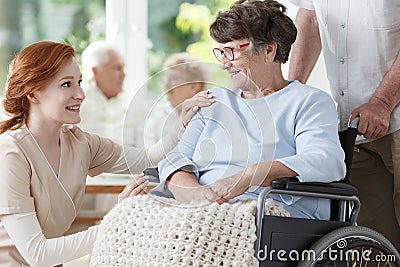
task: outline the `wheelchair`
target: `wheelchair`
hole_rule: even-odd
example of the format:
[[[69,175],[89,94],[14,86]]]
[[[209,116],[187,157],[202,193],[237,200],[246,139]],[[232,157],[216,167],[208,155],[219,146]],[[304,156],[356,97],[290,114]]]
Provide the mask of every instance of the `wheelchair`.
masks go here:
[[[261,266],[285,267],[298,266],[302,267],[315,266],[400,266],[400,255],[394,246],[383,236],[374,230],[356,225],[356,221],[360,208],[357,189],[348,183],[357,131],[358,118],[351,124],[347,130],[339,132],[340,143],[345,153],[346,176],[341,182],[323,183],[301,183],[295,178],[274,179],[270,186],[263,189],[259,196],[257,206],[257,240],[255,246],[255,252]],[[264,215],[264,203],[267,197],[272,194],[280,194],[331,199],[331,213],[329,221]]]
[[[323,183],[300,183],[297,178],[281,178],[273,180],[270,186],[263,189],[258,198],[256,218],[256,230],[257,240],[255,246],[255,254],[260,266],[287,267],[297,266],[304,267],[314,266],[318,267],[337,266],[400,266],[400,255],[394,246],[383,236],[374,230],[360,226],[356,226],[356,221],[360,208],[357,189],[349,184],[348,181],[357,131],[358,120],[354,120],[347,130],[339,132],[340,143],[345,153],[346,176],[341,182]],[[330,221],[309,219],[264,215],[264,203],[270,194],[278,194],[331,199],[331,212]],[[158,171],[154,167],[144,170],[145,175],[149,176],[152,181],[158,181]]]

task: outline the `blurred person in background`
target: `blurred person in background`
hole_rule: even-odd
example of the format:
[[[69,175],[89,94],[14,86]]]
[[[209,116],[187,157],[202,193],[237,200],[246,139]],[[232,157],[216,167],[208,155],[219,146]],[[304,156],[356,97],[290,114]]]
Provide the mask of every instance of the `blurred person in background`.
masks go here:
[[[157,102],[150,111],[145,126],[145,131],[144,136],[146,145],[155,144],[162,136],[170,134],[171,129],[171,123],[179,119],[182,109],[182,103],[187,99],[191,98],[198,93],[205,90],[206,84],[208,80],[208,74],[205,63],[200,62],[200,59],[187,53],[175,53],[168,57],[163,65],[163,80],[164,92],[168,102]]]
[[[79,125],[83,130],[101,135],[121,144],[130,145],[136,145],[135,138],[135,120],[127,120],[124,126],[125,115],[128,109],[129,103],[129,99],[123,90],[124,82],[126,76],[124,70],[125,65],[123,57],[113,45],[103,39],[92,43],[83,51],[81,59],[82,61],[82,72],[83,78],[82,87],[86,96],[86,100],[82,103],[81,110],[81,121]],[[97,194],[95,195],[85,195],[82,213],[86,211],[104,214],[110,210],[118,201],[118,196],[115,194]],[[129,140],[123,140],[123,136],[124,130],[130,138]]]
[[[134,138],[135,129],[134,120],[127,120],[128,125],[124,125],[124,117],[129,105],[129,99],[123,90],[125,75],[124,69],[125,65],[123,57],[115,47],[106,41],[97,41],[90,44],[82,53],[82,72],[83,78],[82,87],[86,95],[86,99],[81,108],[81,123],[78,125],[84,130],[102,135],[122,144],[123,138],[123,129],[129,130],[132,140],[124,140],[126,145],[135,145]]]

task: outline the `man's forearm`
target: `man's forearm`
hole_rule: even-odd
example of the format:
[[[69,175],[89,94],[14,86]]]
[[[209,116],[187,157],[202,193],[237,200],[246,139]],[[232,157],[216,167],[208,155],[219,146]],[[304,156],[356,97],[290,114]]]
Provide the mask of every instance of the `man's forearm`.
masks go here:
[[[292,51],[290,57],[289,74],[288,76],[289,80],[298,80],[303,83],[306,83],[318,59],[322,48],[321,43],[317,19],[316,16],[315,11],[308,10],[300,8],[296,17],[295,23],[298,32],[296,40],[292,47]]]
[[[391,112],[400,102],[400,50],[396,59],[391,67],[384,77],[377,89],[371,98],[371,100],[376,100],[381,101]]]

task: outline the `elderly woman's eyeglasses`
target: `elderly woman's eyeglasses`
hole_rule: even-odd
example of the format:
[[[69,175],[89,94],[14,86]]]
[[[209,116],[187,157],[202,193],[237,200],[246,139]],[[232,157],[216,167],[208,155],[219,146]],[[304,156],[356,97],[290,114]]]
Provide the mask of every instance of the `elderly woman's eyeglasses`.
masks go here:
[[[235,59],[234,52],[234,50],[239,50],[239,49],[250,45],[250,42],[245,43],[234,47],[223,47],[222,49],[218,48],[214,48],[213,51],[214,54],[218,61],[222,62],[222,57],[225,57],[227,60],[232,61]]]

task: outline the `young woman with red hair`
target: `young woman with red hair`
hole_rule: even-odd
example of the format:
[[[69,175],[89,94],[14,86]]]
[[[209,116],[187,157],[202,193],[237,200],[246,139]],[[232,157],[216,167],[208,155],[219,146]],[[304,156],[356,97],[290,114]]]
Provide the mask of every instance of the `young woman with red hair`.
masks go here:
[[[108,139],[83,131],[74,125],[80,122],[80,106],[85,96],[80,86],[81,73],[75,58],[74,48],[66,44],[45,41],[33,44],[22,50],[15,58],[10,65],[4,109],[12,117],[0,125],[0,266],[54,266],[82,256],[91,252],[97,231],[97,225],[85,231],[67,236],[63,236],[75,219],[83,198],[87,175],[94,176],[103,172],[118,173],[139,173],[145,168],[155,164],[164,157],[162,151],[168,151],[177,143],[177,134],[158,143],[147,149],[131,148],[124,148]],[[203,94],[186,102],[184,121],[190,119],[200,106],[208,106],[211,102],[208,95]],[[135,195],[143,191],[147,183],[147,178],[142,176],[129,184],[121,196]]]

